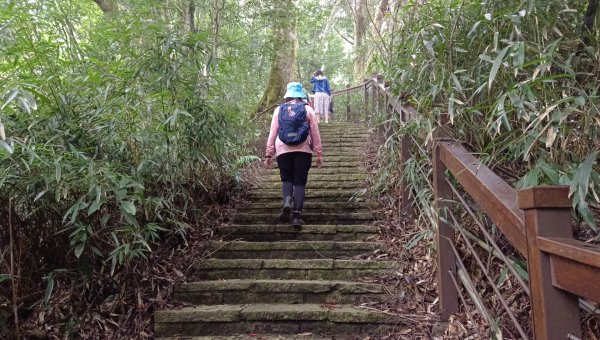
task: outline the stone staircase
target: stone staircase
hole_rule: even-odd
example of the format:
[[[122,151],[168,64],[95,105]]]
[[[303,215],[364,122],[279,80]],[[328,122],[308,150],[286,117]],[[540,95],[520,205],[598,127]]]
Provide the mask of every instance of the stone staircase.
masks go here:
[[[366,128],[341,124],[320,125],[324,152],[324,165],[320,170],[315,167],[310,170],[303,218],[307,224],[300,231],[278,221],[281,204],[280,181],[277,169],[266,170],[258,186],[251,194],[249,203],[239,209],[234,224],[220,228],[221,241],[209,242],[212,258],[196,261],[194,281],[177,286],[174,298],[194,306],[171,310],[164,310],[155,312],[155,329],[157,336],[168,338],[221,339],[241,339],[245,338],[276,339],[316,338],[321,339],[348,339],[387,334],[403,324],[400,318],[360,306],[366,302],[388,300],[395,292],[375,282],[373,278],[393,274],[396,263],[389,261],[375,261],[370,259],[381,250],[381,245],[373,241],[379,230],[369,223],[375,218],[371,209],[375,206],[364,196],[365,176],[360,165],[367,137]]]

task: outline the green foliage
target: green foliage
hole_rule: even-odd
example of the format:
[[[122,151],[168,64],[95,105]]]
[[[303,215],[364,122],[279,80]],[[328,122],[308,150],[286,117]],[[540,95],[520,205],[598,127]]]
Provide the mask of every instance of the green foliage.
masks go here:
[[[229,103],[231,74],[236,68],[231,60],[221,59],[220,69],[210,62],[215,42],[210,30],[203,27],[197,32],[190,32],[171,6],[133,1],[112,16],[104,16],[92,1],[59,0],[51,2],[4,1],[0,10],[0,29],[4,37],[0,43],[0,121],[6,129],[6,140],[0,141],[0,160],[1,220],[8,221],[10,199],[16,233],[34,241],[22,253],[35,252],[24,266],[34,280],[46,270],[71,267],[78,260],[110,261],[113,269],[134,259],[147,257],[163,233],[176,233],[184,238],[186,230],[204,215],[202,204],[222,199],[232,187],[238,171],[246,162],[237,162],[254,135],[243,113],[244,101]],[[5,227],[0,233],[0,238],[7,239]],[[51,274],[47,280],[49,288],[53,280]],[[232,84],[231,90],[244,85]]]
[[[435,2],[410,1],[403,5],[395,23],[396,31],[389,34],[391,53],[377,56],[373,68],[384,68],[386,78],[393,81],[392,88],[398,91],[411,91],[413,103],[429,122],[435,127],[439,111],[450,113],[453,132],[474,152],[481,154],[487,164],[522,162],[519,187],[540,184],[570,184],[574,207],[591,228],[596,229],[589,203],[598,200],[595,190],[600,184],[596,162],[598,146],[595,141],[600,137],[600,113],[599,108],[600,50],[597,38],[591,46],[583,46],[580,39],[582,20],[587,1],[577,0],[549,1],[509,1],[504,3],[448,0]],[[422,139],[431,134],[432,129],[422,122]]]

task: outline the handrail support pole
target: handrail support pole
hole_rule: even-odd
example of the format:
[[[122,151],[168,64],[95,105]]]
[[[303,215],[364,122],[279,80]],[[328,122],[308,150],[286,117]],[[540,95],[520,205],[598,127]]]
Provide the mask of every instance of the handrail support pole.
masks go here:
[[[569,334],[581,339],[580,315],[577,296],[553,286],[553,276],[550,255],[541,251],[538,237],[555,237],[572,238],[571,217],[571,202],[568,196],[569,186],[539,186],[520,190],[518,194],[519,208],[524,210],[525,225],[527,245],[529,280],[533,318],[534,338],[540,340],[568,339]]]
[[[456,276],[456,259],[453,249],[456,237],[454,228],[448,224],[449,218],[448,211],[453,194],[452,190],[446,180],[446,166],[441,159],[438,141],[447,139],[447,136],[439,135],[436,139],[433,150],[433,171],[435,206],[437,231],[436,232],[436,243],[438,270],[438,289],[441,318],[445,321],[449,320],[450,315],[458,311],[458,291],[452,280],[452,276]],[[447,118],[443,116],[440,119],[442,125]]]

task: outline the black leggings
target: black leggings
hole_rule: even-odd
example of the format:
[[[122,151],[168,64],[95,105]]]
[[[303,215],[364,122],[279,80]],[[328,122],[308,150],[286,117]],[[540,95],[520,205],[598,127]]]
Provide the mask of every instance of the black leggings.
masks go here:
[[[280,172],[280,175],[282,183],[282,194],[284,201],[286,197],[294,196],[294,210],[302,212],[308,174],[312,161],[312,154],[303,152],[291,152],[282,154],[277,157],[277,161]]]
[[[308,174],[312,161],[312,154],[304,152],[289,152],[277,156],[277,162],[280,172],[281,182],[290,182],[296,185],[306,185]]]

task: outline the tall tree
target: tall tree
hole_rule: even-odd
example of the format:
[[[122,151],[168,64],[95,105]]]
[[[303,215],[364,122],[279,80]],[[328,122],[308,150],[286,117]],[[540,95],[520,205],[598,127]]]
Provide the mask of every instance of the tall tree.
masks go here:
[[[297,13],[297,9],[294,1],[284,0],[273,0],[273,24],[272,28],[273,36],[273,43],[272,60],[268,82],[266,86],[265,91],[257,107],[256,112],[262,112],[281,98],[285,92],[285,87],[287,83],[293,80],[296,73],[295,67],[296,63],[298,43],[296,29]]]
[[[93,0],[100,8],[104,13],[105,14],[109,14],[115,12],[117,9],[117,7],[113,0]]]
[[[589,45],[590,41],[590,37],[595,35],[595,20],[597,15],[599,4],[599,0],[589,0],[587,10],[584,16],[583,33],[583,40],[586,45]]]
[[[368,3],[367,0],[354,0],[352,4],[348,1],[353,14],[354,22],[354,49],[353,76],[355,81],[358,81],[363,78],[366,72],[367,64],[367,59],[368,53],[366,44],[367,22],[367,18],[366,16]]]

